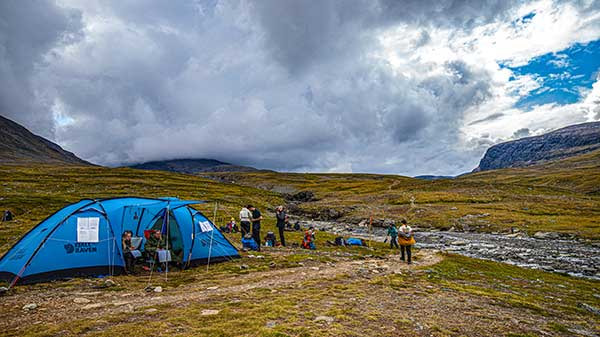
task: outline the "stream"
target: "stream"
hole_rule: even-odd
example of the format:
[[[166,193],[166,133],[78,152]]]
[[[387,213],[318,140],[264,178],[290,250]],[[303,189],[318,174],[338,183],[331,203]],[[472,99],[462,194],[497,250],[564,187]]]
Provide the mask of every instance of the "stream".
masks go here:
[[[600,245],[587,243],[576,240],[556,239],[540,239],[519,235],[509,235],[466,232],[430,231],[415,229],[414,234],[417,248],[437,249],[443,251],[464,255],[469,257],[492,260],[528,268],[567,274],[572,276],[600,280]],[[333,222],[313,221],[299,221],[300,225],[304,227],[313,226],[320,230],[334,233],[344,237],[352,236],[384,241],[387,230],[382,228],[373,228],[373,234],[369,234],[367,227],[358,227],[354,225]]]

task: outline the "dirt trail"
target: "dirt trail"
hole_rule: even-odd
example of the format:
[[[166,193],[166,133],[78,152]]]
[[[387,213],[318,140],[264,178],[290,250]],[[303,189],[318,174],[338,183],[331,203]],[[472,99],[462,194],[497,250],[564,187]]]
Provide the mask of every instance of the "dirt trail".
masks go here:
[[[63,289],[54,287],[3,297],[0,305],[0,311],[8,313],[0,323],[0,329],[6,330],[41,322],[50,322],[57,323],[79,319],[99,317],[109,314],[132,312],[138,309],[158,305],[182,305],[224,295],[243,293],[256,288],[278,289],[301,283],[305,281],[331,278],[346,274],[350,275],[362,268],[373,270],[379,275],[389,274],[436,264],[443,258],[433,250],[421,249],[418,254],[418,258],[411,266],[400,261],[397,255],[382,259],[348,260],[323,263],[315,261],[315,265],[256,272],[240,275],[233,275],[218,279],[219,287],[207,287],[205,282],[196,282],[166,289],[162,293],[147,292],[142,289],[134,291],[113,291],[84,289]],[[31,312],[20,309],[29,303],[36,303],[39,307]],[[83,303],[75,303],[76,299],[87,299]],[[285,252],[273,252],[269,254],[285,254]],[[160,285],[158,278],[154,283]]]

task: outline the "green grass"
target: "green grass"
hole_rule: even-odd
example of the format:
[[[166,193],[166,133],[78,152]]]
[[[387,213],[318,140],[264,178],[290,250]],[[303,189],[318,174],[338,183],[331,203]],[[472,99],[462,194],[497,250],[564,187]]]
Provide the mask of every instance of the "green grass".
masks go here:
[[[433,266],[385,275],[331,274],[320,278],[303,280],[274,287],[258,287],[242,292],[228,292],[196,301],[140,307],[127,314],[106,313],[91,320],[86,318],[57,322],[45,321],[16,330],[8,329],[5,334],[22,336],[77,335],[104,336],[118,335],[141,336],[197,335],[204,336],[386,336],[390,335],[475,336],[498,335],[498,331],[504,331],[506,336],[525,336],[569,334],[569,329],[598,330],[598,319],[592,314],[576,307],[582,301],[595,306],[600,305],[599,300],[591,295],[598,291],[599,283],[570,277],[453,255],[445,255],[443,261]],[[242,283],[258,283],[265,277],[261,271],[273,261],[280,261],[279,250],[264,251],[265,260],[245,258],[241,261],[214,265],[210,277],[199,268],[180,273],[174,273],[171,277],[185,279],[184,285],[165,285],[165,296],[201,289],[214,285],[225,287],[230,283],[237,284],[233,265],[237,263],[256,263]],[[324,252],[308,252],[295,259],[321,266],[330,261],[341,262],[335,253],[346,252],[347,248],[335,248]],[[82,291],[86,284],[79,284],[70,289],[58,288],[65,295]],[[44,289],[40,286],[21,286],[21,291],[43,290],[58,284],[46,284]],[[134,292],[139,286],[133,282],[116,293]],[[317,323],[314,318],[325,315],[333,318],[333,323]],[[308,260],[317,253],[327,256],[328,261]],[[219,310],[219,315],[202,316],[202,310]],[[132,277],[115,277],[120,284],[132,282]],[[523,322],[516,326],[514,320]],[[156,312],[147,312],[152,307]]]
[[[4,329],[4,334],[25,336],[72,335],[144,335],[277,336],[431,335],[436,336],[460,335],[471,336],[492,335],[501,330],[504,335],[529,336],[541,334],[564,335],[573,329],[600,330],[597,317],[577,306],[581,302],[600,308],[598,282],[446,254],[442,262],[424,269],[415,269],[398,274],[366,275],[356,272],[334,274],[270,288],[258,287],[248,291],[209,296],[204,300],[152,306],[159,310],[151,314],[141,307],[128,314],[105,313],[92,319],[61,317],[58,321],[42,320]],[[254,203],[265,213],[264,232],[274,229],[273,208],[285,202],[283,195],[272,190],[312,190],[320,200],[299,205],[305,214],[316,214],[332,207],[343,212],[343,219],[352,220],[373,216],[377,218],[408,218],[415,224],[445,228],[469,221],[472,226],[484,231],[504,230],[516,226],[526,231],[553,230],[599,239],[600,200],[591,186],[597,176],[595,167],[581,167],[589,171],[585,177],[571,177],[569,185],[560,179],[569,174],[561,165],[542,173],[529,170],[502,170],[494,173],[484,172],[453,180],[427,181],[388,175],[342,174],[289,174],[273,173],[221,174],[237,180],[234,185],[194,176],[161,172],[93,167],[1,166],[0,171],[0,209],[10,209],[16,214],[16,221],[0,224],[0,253],[4,251],[24,233],[56,210],[80,199],[131,195],[151,197],[176,196],[186,199],[204,199],[218,202],[217,226],[236,215],[241,204]],[[241,259],[210,266],[210,272],[197,268],[170,274],[168,281],[158,277],[152,282],[164,286],[166,296],[198,291],[214,286],[225,287],[243,282],[257,283],[268,279],[271,271],[298,272],[304,268],[369,259],[383,261],[393,252],[381,243],[373,243],[371,248],[343,248],[328,246],[325,242],[334,238],[333,234],[317,233],[317,251],[275,249],[262,251],[263,259],[250,258],[244,253]],[[16,287],[0,304],[0,309],[9,316],[28,318],[18,301],[32,293],[70,295],[93,289],[102,280],[77,279],[67,282],[57,282]],[[147,275],[115,277],[118,287],[99,290],[108,297],[140,293],[148,282]],[[302,233],[289,232],[286,241],[300,243]],[[334,317],[334,323],[317,323],[313,320],[320,315]],[[212,203],[197,206],[212,219]],[[218,316],[201,316],[203,309],[221,310]],[[235,245],[239,245],[239,235],[228,235]],[[489,215],[468,219],[466,214]],[[522,320],[517,326],[510,319]],[[594,156],[585,163],[594,162]],[[14,299],[19,305],[10,304]]]

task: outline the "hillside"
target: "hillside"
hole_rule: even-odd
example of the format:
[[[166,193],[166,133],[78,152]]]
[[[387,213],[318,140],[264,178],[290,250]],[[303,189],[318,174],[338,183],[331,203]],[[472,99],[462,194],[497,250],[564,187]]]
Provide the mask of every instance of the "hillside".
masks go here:
[[[175,160],[154,161],[128,166],[131,168],[147,170],[156,170],[180,173],[191,174],[206,172],[250,172],[257,171],[257,169],[252,167],[235,165],[212,159],[177,159]]]
[[[405,218],[422,227],[498,232],[518,230],[532,234],[538,231],[554,231],[600,240],[600,149],[591,152],[538,166],[497,170],[468,174],[452,179],[425,180],[391,175],[349,174],[306,174],[266,172],[244,173],[213,173],[204,175],[220,182],[234,183],[279,193],[287,197],[288,206],[297,213],[309,218],[321,220],[333,220],[356,224],[372,216],[376,225],[384,225],[385,221]],[[315,196],[310,200],[298,202],[291,196],[302,191],[311,191]]]
[[[91,165],[90,163],[79,158],[71,152],[66,151],[56,144],[42,137],[35,135],[22,126],[6,118],[0,116],[0,164],[15,164],[34,163],[57,164],[80,165]]]
[[[92,165],[88,162],[79,158],[69,151],[66,151],[58,145],[42,137],[35,135],[22,126],[6,118],[0,116],[0,164],[38,163],[53,164],[84,165]]]
[[[567,158],[600,149],[600,122],[594,122],[575,125],[570,126],[538,136],[524,138],[495,145],[489,148],[486,152],[479,165],[473,172],[513,167],[522,167],[540,164],[545,162]]]
[[[167,275],[142,273],[136,276],[113,276],[116,286],[106,287],[106,278],[89,278],[30,285],[17,286],[1,297],[0,310],[7,316],[0,323],[4,336],[88,335],[97,336],[128,335],[287,336],[393,335],[408,336],[486,336],[502,331],[508,336],[535,336],[593,335],[598,333],[597,317],[589,308],[599,308],[598,282],[449,254],[440,254],[424,249],[416,249],[412,266],[402,263],[387,244],[372,242],[370,247],[335,247],[327,245],[336,235],[318,232],[316,252],[292,247],[265,249],[260,253],[241,251],[242,259],[182,271],[174,270]],[[176,196],[187,199],[204,199],[218,202],[217,225],[237,213],[241,204],[254,203],[264,212],[263,231],[274,230],[273,208],[301,190],[314,190],[314,197],[298,206],[307,211],[331,207],[350,210],[349,215],[406,216],[422,225],[427,221],[440,227],[446,225],[442,218],[457,219],[466,214],[492,214],[479,220],[493,219],[500,226],[546,226],[598,237],[599,201],[597,197],[563,189],[527,187],[485,178],[492,171],[456,179],[431,181],[387,175],[341,174],[286,174],[271,172],[237,173],[214,173],[214,178],[243,177],[262,189],[181,174],[120,168],[0,165],[0,209],[12,209],[17,219],[0,225],[0,254],[24,233],[47,216],[69,203],[87,197],[136,195],[149,197]],[[287,232],[287,240],[293,243],[300,243],[302,232]],[[213,219],[214,203],[196,206]],[[228,235],[233,244],[240,247],[239,234]],[[162,286],[161,292],[145,291],[147,285]],[[501,223],[501,218],[513,219],[512,223]],[[38,307],[28,310],[22,309],[32,304]],[[246,318],[240,326],[238,317]],[[501,170],[500,175],[514,170]],[[450,309],[455,315],[445,315]]]

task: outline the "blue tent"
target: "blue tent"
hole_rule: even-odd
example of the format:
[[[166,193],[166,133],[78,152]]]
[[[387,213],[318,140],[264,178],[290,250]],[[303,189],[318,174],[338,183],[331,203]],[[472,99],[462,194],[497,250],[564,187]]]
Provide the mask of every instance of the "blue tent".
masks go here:
[[[222,234],[207,217],[189,205],[204,203],[200,201],[188,201],[171,198],[156,199],[132,197],[123,197],[97,200],[85,199],[65,207],[44,220],[21,238],[0,260],[0,281],[28,283],[80,276],[103,275],[112,275],[124,272],[124,261],[121,245],[121,234],[128,230],[133,231],[133,236],[142,238],[142,250],[145,242],[144,231],[151,230],[159,230],[167,234],[169,247],[173,255],[177,255],[185,267],[212,262],[217,262],[239,257],[238,251]]]

